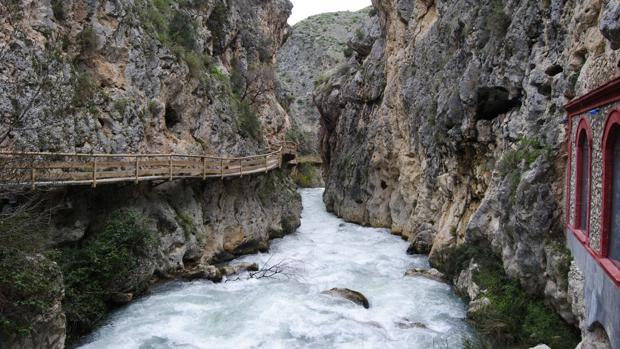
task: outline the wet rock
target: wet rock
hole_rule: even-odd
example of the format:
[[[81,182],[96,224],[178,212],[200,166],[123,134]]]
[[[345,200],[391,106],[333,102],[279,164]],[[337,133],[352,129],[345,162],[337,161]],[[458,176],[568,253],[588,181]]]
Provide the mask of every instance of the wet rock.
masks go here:
[[[468,307],[467,314],[468,318],[474,318],[477,314],[483,310],[488,306],[491,305],[491,301],[486,297],[481,297],[481,298],[474,300],[470,302]]]
[[[269,245],[268,241],[262,240],[251,239],[251,240],[244,242],[237,246],[231,251],[233,255],[237,256],[241,256],[255,253],[260,252],[267,252],[269,248]]]
[[[239,263],[241,264],[222,266],[224,267],[219,268],[220,272],[223,276],[230,276],[241,272],[248,271],[258,271],[259,267],[257,263]]]
[[[117,305],[124,305],[129,303],[133,300],[134,296],[133,293],[113,293],[110,297],[109,301]]]
[[[187,280],[206,279],[217,283],[222,281],[223,275],[219,268],[212,265],[198,265],[192,269],[184,272],[181,276]]]
[[[416,235],[413,241],[407,249],[407,253],[411,255],[415,254],[419,254],[428,255],[432,249],[433,243],[433,235],[431,230],[424,230]]]
[[[213,256],[212,261],[215,263],[222,263],[232,261],[235,257],[234,255],[226,251],[220,251]]]
[[[415,329],[413,328],[422,329],[428,329],[427,325],[421,322],[412,321],[412,320],[405,318],[404,318],[395,323],[397,326],[402,329]]]
[[[458,294],[465,296],[469,299],[472,300],[476,299],[480,293],[480,287],[475,283],[473,275],[478,269],[479,271],[479,266],[472,260],[471,260],[468,267],[460,272],[458,276],[455,281],[455,288]]]
[[[429,269],[418,268],[409,269],[405,274],[406,277],[422,277],[444,283],[448,281],[447,277],[436,269],[433,268]]]
[[[369,302],[365,296],[361,293],[356,291],[345,288],[333,288],[322,292],[322,294],[330,295],[331,296],[345,299],[350,301],[367,309],[370,307]]]

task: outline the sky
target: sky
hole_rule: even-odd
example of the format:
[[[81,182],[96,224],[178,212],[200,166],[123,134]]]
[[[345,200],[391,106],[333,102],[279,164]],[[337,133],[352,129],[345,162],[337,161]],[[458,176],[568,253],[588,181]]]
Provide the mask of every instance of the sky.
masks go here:
[[[306,18],[320,13],[342,11],[356,11],[362,9],[371,5],[371,0],[291,0],[294,6],[291,16],[288,21],[291,26]]]

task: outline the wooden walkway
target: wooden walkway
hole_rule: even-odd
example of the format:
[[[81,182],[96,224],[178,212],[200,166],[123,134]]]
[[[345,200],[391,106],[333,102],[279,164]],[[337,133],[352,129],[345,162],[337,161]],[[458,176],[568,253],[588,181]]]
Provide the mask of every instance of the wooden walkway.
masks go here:
[[[297,144],[286,142],[272,149],[270,153],[246,157],[217,157],[201,155],[163,154],[91,154],[28,152],[0,152],[0,186],[28,186],[34,189],[39,186],[90,185],[94,187],[101,184],[124,182],[133,182],[195,178],[199,179],[237,177],[270,171],[281,167],[283,163],[296,157]]]

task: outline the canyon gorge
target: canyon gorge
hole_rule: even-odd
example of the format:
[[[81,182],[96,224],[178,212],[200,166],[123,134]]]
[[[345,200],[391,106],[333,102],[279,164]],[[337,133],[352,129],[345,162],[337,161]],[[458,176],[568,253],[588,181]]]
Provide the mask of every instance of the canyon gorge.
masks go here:
[[[0,151],[57,154],[187,154],[233,160],[272,152],[289,140],[297,145],[297,159],[281,158],[277,167],[256,173],[217,178],[193,178],[104,184],[26,188],[2,187],[0,202],[0,348],[179,348],[376,348],[528,348],[544,344],[552,348],[617,348],[620,335],[607,328],[589,326],[584,276],[566,245],[566,175],[569,158],[566,104],[617,77],[620,52],[620,3],[615,0],[457,0],[372,0],[372,6],[361,11],[320,14],[289,27],[292,4],[287,0],[2,0],[0,8]],[[250,275],[263,275],[274,257],[295,261],[294,273],[283,279],[254,280]],[[330,298],[329,288],[350,287],[370,298],[369,310]],[[26,174],[35,187],[35,170]],[[299,191],[297,186],[326,187]],[[3,170],[11,163],[2,157]]]

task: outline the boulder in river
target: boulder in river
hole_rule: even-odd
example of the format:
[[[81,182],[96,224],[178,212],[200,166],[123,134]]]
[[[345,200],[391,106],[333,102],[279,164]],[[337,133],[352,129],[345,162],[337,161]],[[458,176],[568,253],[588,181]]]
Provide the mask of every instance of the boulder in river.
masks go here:
[[[321,293],[332,296],[346,299],[358,305],[362,306],[367,309],[370,307],[368,299],[361,293],[356,291],[345,288],[333,288]]]
[[[212,265],[199,265],[194,268],[190,270],[185,271],[182,276],[186,279],[190,280],[201,279],[206,279],[217,283],[222,281],[222,273],[219,268]]]
[[[229,276],[245,271],[258,271],[259,269],[258,264],[256,263],[239,263],[241,264],[231,265],[227,265],[220,268],[219,269],[222,275],[225,276]]]
[[[117,305],[125,305],[129,303],[133,300],[134,296],[133,293],[122,293],[118,292],[120,293],[114,293],[109,296],[109,301]]]
[[[448,281],[447,277],[436,269],[432,268],[430,269],[415,268],[408,270],[405,274],[405,276],[410,277],[417,277],[415,276],[424,277],[436,281],[444,283]]]

